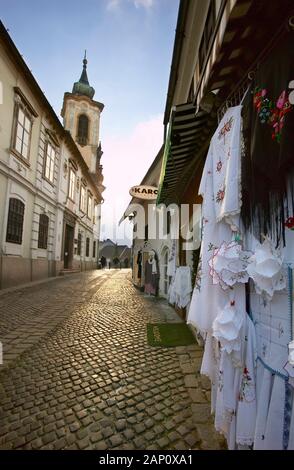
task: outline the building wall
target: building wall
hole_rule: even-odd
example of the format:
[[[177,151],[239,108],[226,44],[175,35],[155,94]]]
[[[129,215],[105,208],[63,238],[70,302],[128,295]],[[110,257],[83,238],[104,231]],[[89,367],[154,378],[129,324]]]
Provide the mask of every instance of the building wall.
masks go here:
[[[0,288],[5,288],[57,275],[64,268],[63,253],[64,214],[67,209],[76,217],[74,238],[80,230],[84,235],[84,243],[81,256],[76,255],[77,247],[74,246],[73,267],[83,270],[94,269],[97,265],[101,210],[98,204],[95,212],[90,220],[81,212],[79,207],[81,180],[82,176],[93,195],[93,207],[97,191],[95,185],[88,172],[81,169],[79,162],[77,174],[79,185],[76,189],[74,204],[68,198],[68,178],[69,172],[65,170],[65,163],[69,164],[70,159],[78,161],[76,155],[78,151],[68,147],[66,143],[66,135],[57,122],[57,117],[52,115],[52,110],[44,105],[21,69],[14,61],[13,54],[9,54],[3,38],[0,38],[0,78],[3,91],[3,100],[0,104],[0,189],[1,193],[0,204]],[[11,150],[16,95],[14,87],[18,87],[38,116],[33,118],[29,158],[26,163]],[[22,244],[8,243],[6,238],[9,201],[11,197],[21,200],[25,204]],[[53,135],[56,154],[54,170],[54,179],[52,184],[44,179],[44,169],[46,145],[47,141],[52,139]],[[49,218],[48,242],[46,250],[38,248],[40,214],[46,214]],[[95,140],[98,147],[100,112],[96,106],[96,115],[91,115],[91,139]],[[88,236],[90,240],[89,257],[85,252],[85,241]],[[96,240],[96,254],[93,258],[93,244]],[[81,111],[89,105],[81,102]]]
[[[77,240],[79,232],[82,234],[82,242],[81,255],[77,255],[77,243],[74,247],[73,268],[83,270],[97,268],[98,250],[98,245],[100,229],[100,221],[101,209],[100,204],[94,204],[95,200],[95,189],[93,183],[87,180],[86,190],[92,193],[93,208],[92,219],[88,218],[87,213],[82,212],[80,208],[80,198],[81,194],[82,178],[85,179],[85,176],[78,162],[71,153],[66,144],[63,143],[61,155],[61,165],[58,200],[61,207],[69,211],[76,217],[76,221],[74,235],[74,239]],[[76,172],[77,183],[73,202],[68,197],[69,173],[70,159],[75,161],[77,168]],[[90,239],[89,257],[86,256],[86,238]],[[93,246],[94,240],[96,243],[96,253],[93,258]],[[61,251],[61,259],[63,259],[62,247],[59,241],[59,248]],[[62,214],[58,224],[62,226],[63,216]]]
[[[133,283],[139,287],[144,286],[144,266],[150,250],[154,250],[158,256],[159,266],[159,296],[166,298],[167,296],[164,287],[164,256],[167,249],[170,254],[170,252],[172,245],[171,233],[165,236],[164,235],[165,233],[159,233],[159,209],[154,210],[150,210],[150,207],[155,207],[155,201],[150,202],[142,200],[137,200],[132,202],[134,202],[138,204],[137,215],[133,222],[138,227],[138,231],[134,233],[133,242],[133,263]],[[149,171],[143,180],[142,184],[154,186],[158,186],[159,182],[162,161],[161,157],[151,171]],[[137,258],[139,249],[143,250],[144,260],[141,279],[138,278],[138,272]],[[149,236],[147,240],[145,240],[144,228],[147,224],[150,230],[151,224],[151,219],[156,218],[157,232],[152,234],[149,230]],[[142,231],[140,234],[140,226]]]
[[[185,27],[185,36],[181,56],[176,87],[172,105],[177,105],[185,103],[187,101],[192,79],[194,75],[196,67],[198,51],[200,44],[208,10],[209,8],[210,0],[195,0],[189,3],[189,8],[187,21]]]

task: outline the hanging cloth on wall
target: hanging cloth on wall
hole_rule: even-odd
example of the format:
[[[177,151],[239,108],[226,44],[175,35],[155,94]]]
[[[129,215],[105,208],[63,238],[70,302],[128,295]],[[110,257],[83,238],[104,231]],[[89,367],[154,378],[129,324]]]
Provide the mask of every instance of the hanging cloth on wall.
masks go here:
[[[170,276],[174,276],[176,271],[176,240],[173,240],[172,242],[172,246],[170,251],[169,260],[168,258],[167,275]]]
[[[212,331],[212,325],[219,309],[223,309],[228,301],[228,296],[219,285],[214,285],[210,270],[209,261],[215,249],[219,247],[224,242],[230,242],[232,238],[232,225],[239,225],[239,215],[241,202],[240,197],[240,158],[241,106],[229,108],[220,123],[212,139],[203,172],[199,192],[203,196],[202,219],[202,242],[194,290],[188,316],[188,321],[204,334]]]
[[[189,304],[191,297],[192,288],[191,279],[191,270],[189,266],[183,266],[177,268],[176,272],[174,285],[175,295],[176,296],[175,301],[176,305],[181,308],[185,308]]]
[[[154,250],[153,250],[149,252],[149,254],[148,258],[145,263],[145,293],[149,294],[156,295],[158,290],[159,273],[158,264],[158,259],[156,254]]]
[[[294,79],[294,34],[292,30],[283,36],[269,57],[259,68],[256,73],[252,85],[243,103],[243,132],[244,142],[242,164],[242,199],[243,203],[241,213],[245,228],[252,228],[256,238],[260,239],[261,234],[268,234],[278,242],[282,238],[285,242],[285,221],[288,216],[287,199],[287,182],[290,175],[294,173],[294,107],[291,103],[289,85]],[[292,183],[291,192],[291,215],[293,214],[294,198],[294,187]]]

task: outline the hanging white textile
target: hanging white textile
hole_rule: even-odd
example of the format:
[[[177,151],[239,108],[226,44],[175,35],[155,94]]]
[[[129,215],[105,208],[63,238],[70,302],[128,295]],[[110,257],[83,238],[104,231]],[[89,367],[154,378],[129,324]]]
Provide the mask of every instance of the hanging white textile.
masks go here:
[[[181,308],[185,308],[189,304],[191,297],[192,288],[191,279],[191,270],[189,266],[185,266],[181,267],[178,267],[175,274],[175,277],[170,286],[169,293],[169,302],[176,305]]]
[[[260,281],[260,276],[256,276],[257,285],[251,282],[250,302],[252,317],[255,324],[257,339],[258,362],[257,373],[257,414],[254,444],[254,450],[281,450],[294,448],[294,430],[293,405],[294,389],[289,376],[293,369],[289,361],[289,353],[288,346],[293,338],[292,326],[293,306],[293,287],[291,283],[291,268],[294,264],[294,233],[286,229],[286,247],[282,250],[280,260],[285,260],[281,270],[281,261],[276,259],[277,252],[267,248],[263,250],[257,240],[248,235],[247,246],[252,251],[257,251],[259,260],[267,268],[263,271],[259,270],[259,274],[266,272],[267,276]],[[276,277],[277,283],[271,281]]]
[[[152,264],[152,274],[157,274],[157,269],[156,254],[154,250],[150,250],[148,254],[149,256],[148,260],[149,264]]]
[[[255,381],[256,366],[255,339],[255,328],[246,312],[244,283],[249,279],[246,270],[248,256],[235,241],[235,235],[239,230],[239,214],[241,206],[240,183],[241,148],[240,144],[241,122],[241,105],[227,111],[211,141],[201,182],[199,192],[203,197],[202,242],[198,270],[187,322],[198,328],[206,339],[201,372],[209,377],[212,383],[212,409],[215,413],[215,428],[226,436],[229,448],[234,449],[238,445],[253,445],[256,414]]]
[[[238,227],[241,202],[240,197],[240,159],[241,149],[240,145],[241,123],[241,105],[228,109],[212,139],[203,172],[199,192],[203,196],[202,219],[202,242],[197,275],[187,321],[196,327],[204,335],[212,331],[212,325],[219,309],[223,309],[229,300],[227,295],[219,285],[213,285],[213,280],[209,273],[209,261],[215,248],[219,247],[224,242],[232,242],[232,229]]]
[[[168,291],[168,300],[171,305],[174,305],[176,302],[175,282],[175,275],[174,275],[169,286]]]
[[[172,277],[175,275],[176,269],[176,240],[173,240],[169,256],[167,270],[167,275]]]
[[[257,407],[256,387],[257,361],[257,356],[256,337],[254,325],[252,321],[248,315],[246,315],[246,323],[245,336],[241,339],[244,345],[244,349],[243,369],[241,377],[241,383],[239,389],[239,394],[236,415],[236,442],[238,446],[251,446],[254,442]]]
[[[240,350],[228,355],[226,350],[222,348],[219,364],[217,383],[215,414],[215,428],[226,437],[229,449],[234,449],[239,446],[251,446],[254,441],[254,437],[256,417],[256,345],[254,325],[248,315],[244,312],[243,324],[240,333]]]
[[[283,257],[280,250],[276,249],[273,243],[269,238],[266,238],[262,244],[257,243],[254,253],[249,260],[249,263],[247,267],[247,272],[254,281],[255,289],[258,294],[265,295],[267,296],[268,300],[272,300],[275,291],[279,291],[285,289],[286,285],[286,278],[282,269],[283,261]]]

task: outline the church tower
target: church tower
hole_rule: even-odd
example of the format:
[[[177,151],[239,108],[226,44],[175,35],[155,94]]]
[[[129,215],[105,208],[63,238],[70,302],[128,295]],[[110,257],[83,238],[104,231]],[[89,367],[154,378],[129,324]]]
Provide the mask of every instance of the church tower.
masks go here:
[[[63,105],[61,113],[63,120],[64,128],[70,132],[79,149],[82,156],[88,167],[90,172],[95,178],[101,194],[105,188],[102,184],[103,179],[102,172],[102,168],[100,161],[102,155],[101,144],[99,140],[100,124],[100,116],[105,105],[93,99],[95,92],[94,88],[90,86],[87,74],[87,62],[86,51],[83,62],[83,69],[79,81],[74,83],[73,88],[71,93],[67,92],[64,95]]]

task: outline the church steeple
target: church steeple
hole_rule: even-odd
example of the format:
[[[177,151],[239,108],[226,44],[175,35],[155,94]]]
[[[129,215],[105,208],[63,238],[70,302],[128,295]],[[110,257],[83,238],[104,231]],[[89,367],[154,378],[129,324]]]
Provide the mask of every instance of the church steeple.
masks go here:
[[[86,51],[85,49],[85,53],[83,61],[83,69],[79,82],[89,85],[89,83],[87,75],[87,61],[88,63],[86,56]]]
[[[73,94],[82,95],[88,96],[89,98],[93,99],[95,92],[94,88],[90,86],[88,79],[87,72],[87,64],[88,62],[86,56],[86,50],[85,53],[83,61],[83,68],[81,76],[79,80],[79,81],[74,83],[72,92]]]

